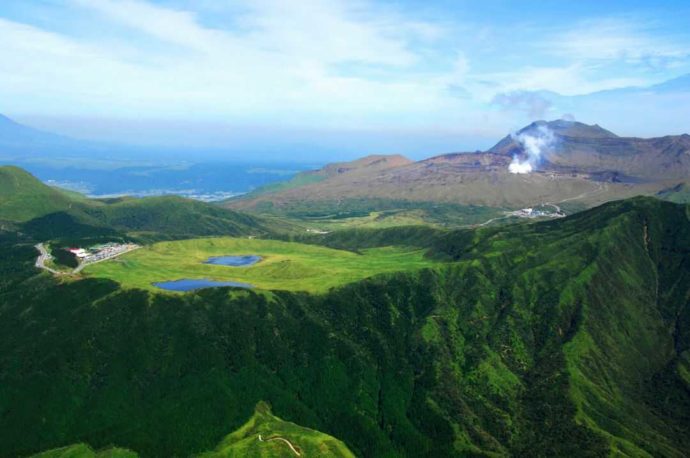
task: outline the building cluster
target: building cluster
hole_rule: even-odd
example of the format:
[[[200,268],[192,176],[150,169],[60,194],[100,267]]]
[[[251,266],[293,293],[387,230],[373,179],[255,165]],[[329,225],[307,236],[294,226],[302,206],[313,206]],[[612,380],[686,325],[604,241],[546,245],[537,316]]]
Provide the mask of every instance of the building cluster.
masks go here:
[[[72,253],[82,262],[87,263],[94,262],[116,256],[120,254],[133,249],[137,247],[137,245],[128,243],[126,244],[112,243],[104,243],[106,244],[96,245],[86,249],[73,247],[67,250]]]
[[[566,215],[559,211],[555,212],[551,212],[532,208],[524,208],[509,213],[512,216],[523,218],[537,218],[541,217],[558,218],[566,216]]]

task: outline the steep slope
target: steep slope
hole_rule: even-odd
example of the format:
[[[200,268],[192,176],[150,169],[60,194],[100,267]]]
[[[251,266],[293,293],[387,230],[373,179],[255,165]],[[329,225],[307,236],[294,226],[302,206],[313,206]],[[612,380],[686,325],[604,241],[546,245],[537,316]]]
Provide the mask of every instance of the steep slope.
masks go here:
[[[487,152],[447,154],[412,163],[402,163],[395,167],[371,170],[364,168],[355,173],[327,174],[319,172],[319,180],[301,180],[288,187],[260,192],[230,200],[227,205],[233,208],[251,209],[260,212],[267,208],[289,208],[312,201],[317,206],[324,202],[338,203],[350,200],[370,200],[374,210],[377,204],[374,199],[396,199],[422,203],[430,202],[497,207],[519,208],[547,203],[574,203],[582,207],[589,207],[611,200],[643,194],[654,194],[670,186],[690,180],[690,135],[671,136],[648,139],[619,137],[597,125],[591,126],[576,122],[560,120],[550,122],[538,121],[503,139]],[[540,138],[544,139],[540,147],[541,158],[535,164],[536,170],[528,174],[514,174],[509,172],[509,165],[515,157],[526,158],[525,138]],[[337,164],[321,170],[340,170]]]
[[[213,448],[228,430],[242,426],[259,400],[267,400],[281,416],[341,439],[357,456],[687,456],[690,443],[690,207],[643,198],[607,204],[562,220],[535,224],[429,234],[430,254],[450,263],[418,272],[379,276],[316,295],[282,292],[263,293],[218,289],[174,296],[134,290],[122,291],[112,281],[86,280],[62,284],[33,270],[34,250],[10,234],[3,235],[0,284],[0,446],[2,456],[18,456],[80,440],[101,448],[114,443],[151,456],[185,456]]]
[[[515,345],[515,329],[505,323],[492,330],[495,343],[502,342],[502,359],[509,367],[542,362],[546,364],[526,378],[533,385],[531,396],[542,396],[547,400],[561,389],[574,402],[574,417],[578,425],[585,426],[607,441],[614,453],[630,456],[683,456],[690,448],[690,443],[680,437],[687,436],[690,423],[690,381],[687,376],[690,341],[688,330],[690,322],[690,208],[655,202],[649,198],[611,204],[575,216],[558,224],[551,222],[508,231],[488,231],[468,253],[465,236],[452,235],[436,244],[438,249],[457,258],[476,258],[476,249],[484,256],[497,256],[503,263],[511,259],[537,268],[519,268],[510,276],[512,284],[496,283],[498,295],[505,295],[502,313],[531,323],[539,315],[538,325],[531,330],[533,343],[542,348],[526,360],[520,345]],[[565,414],[572,409],[563,405],[564,411],[545,406],[529,412],[535,427],[551,429],[550,439],[542,443],[532,431],[524,438],[531,448],[540,441],[540,449],[564,450],[552,440],[563,426],[556,421],[558,414]],[[551,346],[560,342],[562,350],[554,352]],[[550,232],[554,226],[560,226],[558,232]]]
[[[340,441],[328,435],[284,421],[271,413],[269,406],[260,401],[251,419],[236,431],[225,437],[215,451],[201,455],[200,458],[251,457],[267,457],[309,456],[355,458],[351,451]]]
[[[690,175],[690,135],[669,136],[648,139],[625,137],[619,137],[597,125],[591,126],[580,123],[560,120],[550,122],[538,121],[505,138],[489,151],[510,157],[522,154],[523,147],[517,139],[522,135],[539,135],[539,129],[547,129],[554,134],[553,144],[546,149],[541,170],[595,175],[604,174],[604,178],[624,180],[668,180],[687,179]]]
[[[410,164],[412,161],[400,155],[371,155],[349,162],[335,163],[329,164],[317,170],[302,172],[298,174],[290,180],[285,182],[268,185],[260,188],[248,194],[248,197],[251,198],[269,193],[273,193],[289,190],[316,183],[345,174],[351,179],[363,175],[367,176],[369,174]]]

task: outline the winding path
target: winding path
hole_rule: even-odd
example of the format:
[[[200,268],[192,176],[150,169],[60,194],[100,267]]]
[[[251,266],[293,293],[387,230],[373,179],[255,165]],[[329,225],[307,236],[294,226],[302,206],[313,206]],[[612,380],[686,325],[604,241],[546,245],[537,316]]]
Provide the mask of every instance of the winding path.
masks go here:
[[[44,264],[53,257],[48,253],[43,243],[40,243],[34,246],[39,251],[39,255],[35,263],[35,267],[45,270],[55,275],[62,275],[63,273],[53,269]]]
[[[547,202],[540,204],[544,206],[551,206],[560,214],[565,215],[558,204],[586,198],[604,192],[608,191],[609,187],[607,183],[598,183],[597,188],[583,193],[573,197],[568,198],[555,202]],[[505,214],[507,215],[492,218],[480,224],[472,224],[459,227],[463,228],[471,228],[487,226],[493,222],[515,216],[512,214]]]
[[[279,436],[269,438],[264,440],[261,434],[260,435],[259,433],[258,438],[260,442],[267,442],[277,440],[282,441],[287,444],[290,448],[297,456],[302,456],[292,443],[288,440],[282,437],[277,437]]]

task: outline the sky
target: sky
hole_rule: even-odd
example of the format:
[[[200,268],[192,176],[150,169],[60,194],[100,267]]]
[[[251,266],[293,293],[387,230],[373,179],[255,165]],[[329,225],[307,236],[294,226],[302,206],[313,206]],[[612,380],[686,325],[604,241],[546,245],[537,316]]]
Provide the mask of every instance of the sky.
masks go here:
[[[686,1],[477,1],[259,0],[1,0],[0,5],[0,112],[28,125],[80,138],[156,146],[205,147],[231,151],[284,151],[286,156],[354,156],[373,153],[401,153],[416,158],[438,153],[485,148],[533,120],[567,118],[600,125],[622,135],[653,136],[690,132],[690,3]]]

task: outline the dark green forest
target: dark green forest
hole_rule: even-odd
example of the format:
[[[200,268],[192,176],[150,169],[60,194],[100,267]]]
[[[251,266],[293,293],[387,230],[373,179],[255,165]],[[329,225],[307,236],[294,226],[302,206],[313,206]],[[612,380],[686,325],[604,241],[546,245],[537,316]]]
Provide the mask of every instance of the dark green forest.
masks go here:
[[[142,456],[187,456],[210,449],[250,417],[258,401],[266,401],[280,417],[341,439],[357,456],[606,456],[610,455],[683,457],[690,453],[690,208],[645,197],[608,204],[556,221],[473,230],[445,231],[403,228],[314,237],[312,242],[356,249],[385,243],[424,246],[429,256],[448,261],[435,268],[412,273],[377,276],[317,295],[218,288],[177,295],[123,289],[107,280],[59,280],[34,269],[36,233],[26,229],[32,221],[0,233],[0,456],[15,457],[83,441],[98,449],[116,445],[137,451]]]

